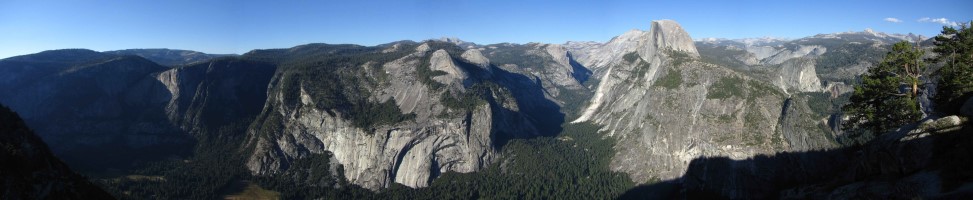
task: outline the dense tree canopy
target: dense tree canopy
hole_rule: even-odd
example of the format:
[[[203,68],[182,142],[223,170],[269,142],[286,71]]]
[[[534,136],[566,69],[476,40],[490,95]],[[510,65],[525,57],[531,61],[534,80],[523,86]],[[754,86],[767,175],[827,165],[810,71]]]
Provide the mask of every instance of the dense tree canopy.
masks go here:
[[[930,61],[943,64],[943,67],[938,71],[941,77],[937,85],[937,94],[935,99],[940,111],[949,114],[955,114],[964,101],[973,95],[973,32],[967,24],[963,24],[958,30],[951,27],[944,27],[940,35],[934,38],[934,43],[936,46],[933,50],[937,55]],[[973,26],[973,21],[968,25]]]
[[[855,91],[851,97],[850,103],[843,108],[849,117],[844,125],[844,129],[855,135],[868,134],[880,134],[892,131],[901,126],[918,120],[922,115],[917,101],[918,83],[924,69],[920,59],[924,52],[916,48],[908,42],[903,41],[894,45],[892,51],[888,53],[880,64],[871,68],[861,78],[861,84],[855,87]]]

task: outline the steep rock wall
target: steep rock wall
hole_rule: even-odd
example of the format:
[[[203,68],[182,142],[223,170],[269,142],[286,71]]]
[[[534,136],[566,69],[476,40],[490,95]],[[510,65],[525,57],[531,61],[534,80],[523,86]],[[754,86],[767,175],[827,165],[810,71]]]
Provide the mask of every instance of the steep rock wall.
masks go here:
[[[682,29],[669,23],[654,22],[650,33],[665,33],[672,37],[652,37],[646,40],[628,40],[639,44],[615,44],[622,36],[616,38],[604,47],[636,46],[632,51],[615,53],[622,55],[638,55],[638,57],[628,56],[604,56],[602,60],[587,60],[592,64],[609,64],[591,68],[605,68],[592,101],[581,116],[575,122],[590,121],[603,125],[608,136],[617,138],[616,154],[609,166],[614,170],[629,173],[636,182],[676,178],[682,176],[691,160],[701,157],[727,156],[733,159],[743,159],[756,155],[783,151],[828,148],[830,138],[818,137],[819,133],[802,127],[796,128],[780,121],[815,121],[808,118],[809,113],[804,102],[790,102],[786,94],[771,83],[745,75],[725,67],[698,61],[696,51],[686,49],[692,47],[692,41]],[[644,47],[645,44],[655,44],[651,47]]]
[[[479,100],[472,99],[467,101],[480,102],[467,109],[450,106],[445,103],[450,98],[461,98],[469,92],[469,85],[478,79],[491,76],[490,72],[462,67],[467,66],[480,67],[455,58],[461,56],[423,43],[403,57],[386,62],[369,62],[362,66],[367,77],[342,77],[343,80],[367,80],[358,84],[349,84],[362,91],[363,100],[379,104],[392,103],[402,113],[410,117],[403,121],[386,124],[378,124],[369,128],[358,126],[349,113],[320,106],[321,94],[314,93],[307,85],[314,82],[302,82],[297,90],[301,94],[292,94],[282,86],[291,77],[281,72],[272,80],[268,94],[269,98],[263,112],[248,132],[251,136],[247,145],[253,147],[253,153],[247,162],[247,168],[257,175],[272,175],[287,170],[290,161],[303,158],[313,154],[331,153],[334,160],[342,166],[344,177],[352,183],[372,190],[388,187],[395,183],[413,187],[425,187],[440,174],[449,171],[467,173],[477,171],[492,162],[497,155],[494,140],[501,132],[510,133],[533,134],[537,132],[518,111],[515,100],[502,89],[490,89],[488,95]],[[437,89],[421,81],[417,71],[424,59],[429,61],[429,68],[446,73],[431,78],[447,88]],[[490,63],[469,52],[466,59],[479,60],[478,64]],[[287,102],[287,96],[297,95],[298,102]],[[353,90],[346,85],[339,90]],[[346,74],[338,76],[354,76]],[[375,81],[375,85],[367,83]]]

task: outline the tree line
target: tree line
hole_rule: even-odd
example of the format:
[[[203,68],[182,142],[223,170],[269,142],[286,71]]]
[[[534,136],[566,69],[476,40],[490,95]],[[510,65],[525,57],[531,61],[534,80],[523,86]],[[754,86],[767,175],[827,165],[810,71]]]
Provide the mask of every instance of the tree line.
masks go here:
[[[942,33],[933,39],[934,46],[931,50],[935,55],[924,59],[926,51],[921,48],[918,42],[914,45],[910,42],[904,41],[894,44],[879,65],[869,68],[867,72],[861,76],[859,84],[850,98],[850,103],[842,107],[848,117],[843,123],[843,129],[851,135],[868,138],[895,131],[901,127],[915,122],[928,115],[955,115],[966,100],[973,96],[973,37],[972,22],[962,25],[957,29],[949,26],[943,27]],[[925,113],[920,102],[924,96],[931,96],[934,103],[934,113]],[[934,94],[925,94],[927,83],[935,83]],[[932,71],[928,66],[942,66]]]

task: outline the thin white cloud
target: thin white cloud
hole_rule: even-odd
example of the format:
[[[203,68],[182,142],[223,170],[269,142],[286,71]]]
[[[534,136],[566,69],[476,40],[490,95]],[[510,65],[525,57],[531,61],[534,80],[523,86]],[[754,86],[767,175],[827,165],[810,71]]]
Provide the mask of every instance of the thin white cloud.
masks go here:
[[[899,19],[895,18],[888,17],[890,18],[885,18],[884,21],[895,23],[899,23],[903,22]]]
[[[959,23],[952,21],[951,21],[946,18],[935,18],[923,17],[916,21],[920,22],[937,23],[948,26],[959,26]]]

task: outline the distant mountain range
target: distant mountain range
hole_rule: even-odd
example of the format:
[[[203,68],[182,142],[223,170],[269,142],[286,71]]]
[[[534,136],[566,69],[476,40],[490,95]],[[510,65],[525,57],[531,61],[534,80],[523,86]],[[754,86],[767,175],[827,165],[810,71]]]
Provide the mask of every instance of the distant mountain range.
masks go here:
[[[373,46],[345,44],[309,44],[280,49],[257,49],[241,55],[217,55],[184,50],[136,49],[101,52],[82,49],[52,50],[0,60],[0,101],[19,113],[56,154],[78,170],[101,174],[137,169],[148,163],[176,160],[194,164],[193,156],[208,152],[233,166],[244,166],[239,177],[303,177],[304,171],[327,170],[326,181],[307,180],[307,184],[328,188],[359,187],[375,191],[398,187],[423,188],[448,173],[473,173],[519,161],[517,156],[503,153],[504,145],[511,140],[558,136],[566,123],[599,126],[604,138],[614,140],[609,170],[627,174],[635,184],[669,181],[684,183],[686,188],[717,187],[717,195],[733,198],[766,197],[741,195],[769,191],[713,184],[753,182],[746,173],[766,170],[761,166],[734,166],[733,179],[713,182],[683,180],[684,175],[706,171],[696,159],[719,157],[741,160],[763,155],[843,148],[852,144],[840,130],[841,109],[860,75],[881,60],[892,44],[901,40],[928,43],[922,36],[880,33],[872,31],[825,34],[790,40],[772,38],[695,40],[674,20],[656,20],[649,30],[632,30],[604,42],[568,42],[564,44],[477,44],[454,38],[420,41],[401,41]],[[785,157],[802,164],[813,160],[789,154]],[[326,164],[308,166],[301,161],[324,159]],[[823,189],[819,193],[842,192]]]
[[[695,41],[700,42],[708,42],[712,43],[717,42],[730,41],[750,46],[771,46],[790,41],[813,38],[833,38],[838,39],[842,38],[846,39],[861,38],[872,41],[891,42],[895,42],[903,40],[912,42],[930,39],[930,37],[910,33],[906,34],[900,34],[896,33],[890,34],[889,33],[877,32],[871,29],[865,29],[864,31],[858,32],[853,31],[836,33],[820,34],[803,38],[793,39],[773,37],[747,38],[734,39],[718,38],[702,38]]]
[[[102,53],[118,55],[134,55],[143,57],[164,66],[171,66],[182,65],[209,60],[214,58],[230,56],[238,56],[234,54],[207,54],[205,53],[187,50],[161,49],[128,49],[124,50],[108,51]]]

